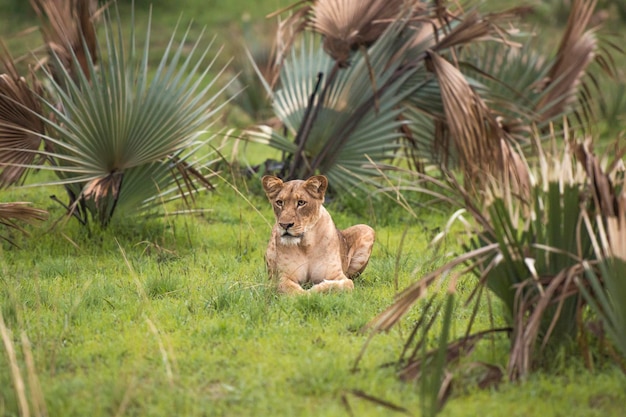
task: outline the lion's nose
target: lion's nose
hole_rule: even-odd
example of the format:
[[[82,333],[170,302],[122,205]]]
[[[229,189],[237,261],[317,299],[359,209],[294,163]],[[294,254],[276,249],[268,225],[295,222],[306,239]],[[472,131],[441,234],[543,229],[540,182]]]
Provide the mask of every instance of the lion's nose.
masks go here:
[[[279,224],[284,230],[288,230],[290,228],[294,226],[294,223],[279,223]]]

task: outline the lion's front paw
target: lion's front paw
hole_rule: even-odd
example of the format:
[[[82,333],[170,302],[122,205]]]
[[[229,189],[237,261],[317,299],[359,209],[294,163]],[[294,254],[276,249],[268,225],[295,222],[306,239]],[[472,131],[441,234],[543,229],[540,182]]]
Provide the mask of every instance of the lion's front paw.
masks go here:
[[[325,280],[313,286],[309,291],[312,292],[319,292],[342,291],[349,291],[353,290],[354,286],[353,281],[347,278],[337,280]]]

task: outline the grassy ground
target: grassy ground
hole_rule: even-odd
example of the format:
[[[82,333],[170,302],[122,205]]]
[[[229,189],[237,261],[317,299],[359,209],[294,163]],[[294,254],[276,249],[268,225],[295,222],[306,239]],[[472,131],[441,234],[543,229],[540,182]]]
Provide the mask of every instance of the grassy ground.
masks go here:
[[[419,220],[412,220],[390,206],[371,212],[365,204],[351,203],[357,214],[339,210],[348,204],[340,200],[329,205],[340,228],[362,220],[376,226],[378,237],[371,263],[352,293],[294,298],[278,297],[268,284],[262,259],[272,216],[255,180],[249,182],[251,206],[223,183],[218,192],[200,197],[200,207],[211,210],[201,216],[146,220],[142,218],[120,220],[106,230],[94,230],[89,234],[72,221],[64,227],[49,228],[61,213],[42,190],[5,192],[2,200],[15,201],[28,197],[52,211],[53,217],[44,226],[32,228],[30,238],[16,237],[21,248],[2,246],[0,289],[1,313],[12,332],[23,377],[27,380],[27,362],[20,348],[19,335],[23,330],[31,342],[35,368],[49,415],[78,416],[143,415],[228,416],[270,415],[279,416],[320,416],[349,415],[342,398],[346,398],[355,415],[388,415],[390,411],[351,394],[356,389],[419,413],[418,386],[397,380],[393,366],[384,366],[397,359],[411,324],[420,316],[421,306],[414,310],[401,327],[373,339],[355,373],[352,368],[367,338],[358,330],[391,302],[396,291],[437,265],[450,246],[439,252],[430,251],[428,243],[445,221],[445,215],[422,211]],[[537,375],[522,384],[504,384],[498,390],[476,391],[470,379],[462,379],[443,415],[466,416],[482,415],[543,416],[620,415],[626,396],[626,378],[617,370],[588,371],[564,358],[556,358],[551,373]],[[17,415],[17,407],[6,358],[1,359],[0,373],[0,415]],[[502,340],[481,347],[474,358],[504,364],[507,343]],[[462,308],[454,314],[458,334],[470,313]],[[397,259],[402,233],[407,226],[409,231],[402,246],[402,256]],[[490,324],[487,315],[478,317],[484,328]]]
[[[256,178],[237,182],[237,188],[250,200],[250,204],[223,182],[215,193],[199,196],[198,207],[208,211],[198,216],[155,218],[120,218],[106,230],[85,230],[71,219],[65,226],[53,224],[62,216],[62,209],[47,197],[51,194],[63,195],[63,190],[21,189],[0,192],[0,201],[30,201],[52,213],[49,222],[29,229],[31,237],[12,236],[20,247],[3,244],[0,249],[0,312],[12,335],[7,343],[16,348],[16,362],[27,387],[14,389],[8,355],[0,355],[0,416],[19,416],[19,392],[31,399],[30,410],[40,401],[49,416],[350,416],[376,416],[391,415],[391,411],[354,394],[361,391],[405,408],[413,415],[419,415],[418,386],[397,380],[392,362],[397,359],[412,324],[421,316],[422,306],[418,306],[399,327],[372,340],[355,372],[353,366],[368,337],[358,330],[391,303],[397,291],[440,264],[458,246],[452,241],[436,252],[428,243],[446,223],[449,212],[421,208],[416,220],[391,203],[336,200],[328,205],[339,227],[365,221],[377,229],[377,240],[371,263],[353,293],[291,298],[277,296],[268,284],[262,259],[273,217]],[[548,372],[535,374],[527,381],[478,392],[470,376],[459,380],[442,416],[621,416],[626,402],[626,378],[618,369],[604,368],[600,357],[593,372],[563,354],[555,356]],[[288,2],[282,0],[205,2],[200,6],[189,0],[180,8],[199,22],[215,24],[223,37],[240,32],[245,12],[254,20]],[[481,345],[473,358],[504,365],[507,349],[505,339]],[[170,4],[155,3],[156,32],[170,27],[180,12]],[[471,312],[459,307],[454,319],[456,333],[461,332]],[[483,328],[490,325],[487,314],[477,317]],[[29,22],[16,21],[13,25],[23,29]],[[29,339],[31,348],[22,340],[22,333]],[[259,157],[256,148],[247,158]]]

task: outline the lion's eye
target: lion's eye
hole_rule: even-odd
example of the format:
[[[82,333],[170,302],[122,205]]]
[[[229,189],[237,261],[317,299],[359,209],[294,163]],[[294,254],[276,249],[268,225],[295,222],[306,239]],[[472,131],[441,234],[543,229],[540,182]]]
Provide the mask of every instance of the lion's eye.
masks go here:
[[[283,205],[283,201],[281,200],[276,200],[275,204],[279,207],[282,207]]]
[[[302,200],[298,200],[297,205],[298,207],[302,207],[302,206],[306,205],[306,201]]]

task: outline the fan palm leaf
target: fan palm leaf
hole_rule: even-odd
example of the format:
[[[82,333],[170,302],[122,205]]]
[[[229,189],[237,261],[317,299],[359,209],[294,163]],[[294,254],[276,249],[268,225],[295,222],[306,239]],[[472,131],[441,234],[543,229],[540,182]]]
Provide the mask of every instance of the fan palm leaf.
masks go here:
[[[7,72],[0,75],[0,169],[0,187],[5,187],[19,182],[25,171],[25,166],[32,164],[41,143],[40,134],[44,133],[44,124],[41,119],[42,107],[38,99],[38,94],[41,90],[34,76],[30,85],[24,78],[19,75],[11,57],[2,43],[3,53],[1,60]]]
[[[199,180],[202,186],[208,185],[206,179],[198,175],[203,165],[196,165],[193,154],[200,149],[208,151],[206,144],[210,138],[205,132],[225,103],[217,101],[229,83],[215,91],[215,83],[224,70],[211,80],[209,76],[213,64],[207,59],[211,46],[201,47],[202,35],[191,47],[187,43],[188,31],[177,44],[174,32],[157,68],[149,68],[149,23],[143,48],[138,45],[134,30],[130,34],[130,46],[126,47],[122,37],[120,18],[107,13],[104,20],[104,44],[98,46],[99,54],[108,58],[97,68],[87,49],[87,72],[70,70],[81,63],[79,57],[72,54],[72,66],[63,65],[63,57],[53,52],[54,72],[46,72],[50,85],[52,100],[41,98],[52,117],[43,119],[46,125],[46,156],[51,164],[45,168],[55,171],[60,179],[55,182],[66,185],[72,209],[85,208],[103,224],[107,224],[116,209],[135,211],[154,207],[160,200],[154,198],[179,183],[181,197],[194,192],[192,184]]]

